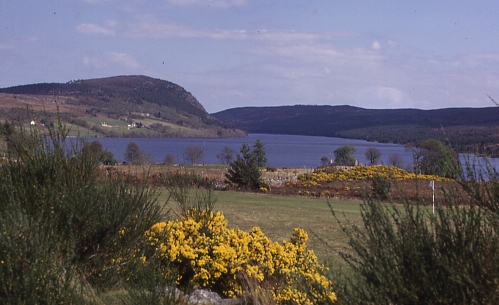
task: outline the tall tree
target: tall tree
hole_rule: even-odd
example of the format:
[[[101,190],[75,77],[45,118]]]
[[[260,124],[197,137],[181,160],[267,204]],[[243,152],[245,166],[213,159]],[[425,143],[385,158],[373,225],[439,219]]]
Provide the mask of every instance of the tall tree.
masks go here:
[[[230,168],[226,176],[227,180],[241,188],[254,189],[258,189],[260,184],[261,174],[255,155],[248,144],[244,143],[243,144],[240,150],[240,154],[237,154],[235,161],[230,164]]]
[[[334,152],[335,158],[335,163],[344,165],[348,165],[352,166],[355,165],[356,161],[354,154],[356,152],[356,148],[354,146],[350,145],[339,146]]]
[[[153,157],[150,153],[148,154],[145,153],[141,151],[136,143],[132,141],[127,145],[126,150],[124,156],[124,160],[128,163],[132,164],[133,165],[144,165],[149,163],[153,161]]]
[[[86,154],[96,163],[101,163],[107,165],[114,165],[118,162],[117,161],[112,153],[106,150],[103,150],[103,148],[102,144],[98,141],[93,141],[89,143],[85,143],[82,149],[82,153]]]
[[[216,156],[221,162],[223,164],[229,164],[233,161],[235,152],[234,150],[227,146],[225,146],[223,150]]]
[[[267,159],[265,155],[265,144],[263,143],[258,139],[257,139],[253,146],[253,153],[255,156],[256,161],[259,167],[262,168],[266,166],[267,160]]]
[[[184,158],[191,162],[191,164],[195,164],[196,163],[203,158],[205,154],[205,150],[201,147],[197,145],[189,145],[184,151],[183,156],[184,154]]]
[[[450,178],[457,178],[462,171],[458,161],[457,154],[449,147],[440,141],[434,139],[430,139],[420,142],[419,144],[410,147],[413,153],[415,171],[416,173],[429,174]]]
[[[175,164],[175,156],[173,154],[169,153],[165,156],[165,157],[163,161],[164,164],[169,164],[167,165]]]
[[[370,147],[366,149],[365,156],[368,161],[369,161],[370,165],[378,164],[377,163],[381,157],[381,153],[377,148],[373,147]]]
[[[388,156],[387,165],[402,168],[403,164],[403,162],[399,154],[397,153],[393,153]]]

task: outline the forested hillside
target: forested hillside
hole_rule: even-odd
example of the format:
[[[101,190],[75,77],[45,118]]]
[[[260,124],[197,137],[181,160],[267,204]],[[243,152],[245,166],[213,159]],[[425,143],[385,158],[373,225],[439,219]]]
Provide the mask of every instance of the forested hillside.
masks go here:
[[[99,136],[138,137],[218,137],[243,136],[244,132],[231,128],[217,119],[209,115],[193,95],[180,86],[168,81],[142,76],[117,76],[106,78],[72,81],[65,83],[44,83],[24,85],[0,89],[0,119],[16,120],[20,119],[35,120],[37,124],[45,125],[53,123],[58,111],[63,121],[78,126],[83,133]]]
[[[267,107],[247,107],[230,109],[213,114],[213,116],[235,127],[243,129],[251,133],[285,134],[306,135],[351,138],[390,143],[405,144],[432,138],[449,142],[457,151],[494,155],[498,154],[497,145],[499,138],[499,107],[477,108],[451,108],[432,110],[404,109],[366,109],[349,106],[313,106],[297,105],[295,106]]]

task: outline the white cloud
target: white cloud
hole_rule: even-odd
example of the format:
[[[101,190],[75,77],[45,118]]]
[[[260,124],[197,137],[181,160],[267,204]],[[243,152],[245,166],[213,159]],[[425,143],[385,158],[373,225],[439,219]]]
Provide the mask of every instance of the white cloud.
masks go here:
[[[398,43],[394,41],[390,40],[388,42],[388,46],[392,48],[394,48],[398,46]]]
[[[20,38],[2,42],[0,42],[0,50],[11,50],[20,48],[25,47],[25,46],[30,44],[34,44],[38,42],[38,38],[33,36],[29,36],[29,37]]]
[[[116,0],[81,0],[84,2],[91,4],[98,4],[111,2],[118,1]]]
[[[113,20],[108,20],[104,26],[100,26],[95,24],[88,23],[84,23],[77,26],[77,31],[80,33],[90,35],[98,35],[111,36],[115,36],[116,33],[115,28],[117,24],[117,22]]]
[[[110,67],[110,66],[127,68],[132,69],[136,69],[141,68],[141,65],[131,56],[129,54],[116,52],[105,52],[89,57],[88,56],[83,58],[83,62],[85,65],[100,69]]]
[[[376,51],[381,49],[381,45],[379,41],[374,41],[373,43],[372,41],[371,48]]]
[[[230,30],[224,29],[202,29],[194,28],[181,24],[161,21],[156,17],[152,15],[135,16],[135,22],[128,25],[128,29],[127,34],[134,38],[152,38],[157,39],[180,38],[203,38],[221,40],[262,40],[269,41],[273,43],[287,43],[302,40],[315,40],[323,38],[328,38],[337,34],[322,35],[296,31],[270,30],[264,29],[249,31],[245,29],[234,29]]]
[[[371,109],[376,108],[380,109],[401,108],[413,108],[413,102],[406,93],[401,90],[392,87],[380,86],[370,86],[365,88],[358,93],[354,101],[354,105],[365,108]]]
[[[258,62],[239,66],[229,71],[225,70],[215,71],[182,80],[196,91],[196,95],[207,109],[218,111],[227,108],[227,103],[232,103],[233,107],[253,105],[258,101],[263,105],[322,104],[348,104],[368,108],[415,108],[424,109],[450,107],[472,107],[493,106],[487,98],[487,93],[494,97],[499,96],[499,66],[493,63],[499,56],[492,54],[479,54],[462,58],[437,58],[427,55],[405,53],[392,56],[382,55],[370,49],[352,48],[338,48],[330,43],[305,42],[283,45],[258,44],[249,50],[253,56],[258,56]],[[224,93],[235,88],[243,92],[237,99]]]
[[[335,42],[338,35],[355,35],[355,33],[311,33],[303,31],[264,29],[257,30],[239,29],[201,29],[177,23],[170,23],[151,15],[143,15],[135,18],[136,22],[127,26],[126,35],[135,38],[171,39],[178,38],[193,38],[193,42],[203,46],[204,39],[218,40],[217,45],[223,46],[224,40],[231,43],[231,48],[238,45],[233,42],[242,41],[244,46],[237,50],[237,56],[243,60],[218,69],[211,67],[197,70],[201,72],[179,72],[179,81],[192,90],[207,109],[222,110],[226,105],[234,102],[233,107],[252,105],[257,101],[263,105],[316,104],[351,104],[366,108],[439,108],[451,106],[478,106],[487,105],[487,93],[499,97],[499,54],[493,53],[477,54],[459,58],[447,58],[399,44],[393,40],[368,42],[367,47],[346,47]],[[169,78],[170,74],[156,76]],[[384,48],[388,52],[378,52]]]
[[[0,42],[0,50],[8,50],[15,49],[15,44],[11,42]]]
[[[264,46],[259,45],[247,51],[255,54],[274,57],[277,60],[287,59],[296,64],[320,64],[325,65],[339,71],[348,67],[362,67],[362,69],[376,69],[385,59],[385,57],[371,50],[358,48],[356,49],[340,49],[329,43],[311,42],[299,42],[292,44],[267,44]]]
[[[133,57],[125,53],[112,52],[108,52],[107,55],[111,62],[118,64],[125,67],[132,68],[140,68],[141,66]]]
[[[173,5],[182,6],[208,6],[224,8],[232,7],[243,6],[247,4],[247,0],[166,0],[166,2]]]

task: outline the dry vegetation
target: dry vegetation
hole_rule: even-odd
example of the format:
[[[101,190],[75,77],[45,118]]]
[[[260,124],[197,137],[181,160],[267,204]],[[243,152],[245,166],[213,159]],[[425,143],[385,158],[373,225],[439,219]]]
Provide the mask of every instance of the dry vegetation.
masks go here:
[[[57,113],[57,108],[59,108],[59,112],[63,113],[68,112],[77,115],[84,115],[86,106],[87,105],[83,105],[75,103],[76,99],[72,97],[62,96],[35,95],[19,94],[12,94],[0,93],[0,109],[8,110],[12,108],[21,108],[28,109],[32,111],[45,111],[53,113]]]
[[[314,171],[307,169],[285,169],[287,168],[274,171],[262,171],[262,178],[270,184],[272,194],[281,195],[298,195],[303,197],[318,198],[327,198],[345,200],[362,200],[365,191],[371,189],[371,180],[334,181],[313,185],[300,183],[299,177],[304,174],[309,174]],[[225,176],[228,168],[220,165],[211,165],[200,166],[152,166],[145,170],[141,167],[125,166],[118,166],[114,168],[120,170],[127,172],[132,175],[142,177],[145,172],[155,181],[164,173],[181,172],[186,172],[198,175],[204,179],[210,181],[215,181],[222,185],[225,180]],[[432,204],[433,191],[429,184],[429,180],[423,179],[393,181],[391,191],[393,203],[403,203],[407,200],[423,202],[428,205]],[[465,195],[458,183],[454,181],[437,181],[435,184],[435,202],[445,203],[446,199],[445,192],[457,193],[464,197]]]

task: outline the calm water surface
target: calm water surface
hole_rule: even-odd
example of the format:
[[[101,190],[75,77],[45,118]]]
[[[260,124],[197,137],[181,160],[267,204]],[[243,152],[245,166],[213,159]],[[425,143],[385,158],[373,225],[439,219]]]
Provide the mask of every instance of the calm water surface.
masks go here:
[[[183,151],[190,145],[197,145],[205,149],[205,158],[199,163],[212,164],[217,164],[221,162],[215,157],[227,146],[239,153],[241,145],[245,142],[251,145],[258,139],[265,144],[266,156],[268,160],[267,165],[278,168],[286,167],[295,168],[314,168],[320,165],[323,155],[334,160],[334,150],[343,145],[353,145],[357,150],[355,157],[360,163],[364,164],[368,162],[364,155],[367,147],[376,147],[382,153],[381,162],[386,163],[390,154],[397,153],[403,161],[405,167],[412,164],[412,154],[401,145],[377,143],[359,140],[310,136],[255,134],[250,134],[244,138],[209,139],[147,138],[87,138],[88,141],[97,140],[114,155],[117,160],[123,161],[126,147],[131,141],[135,142],[142,151],[152,154],[155,162],[162,162],[167,154],[174,154],[177,163],[188,163],[183,156]]]

